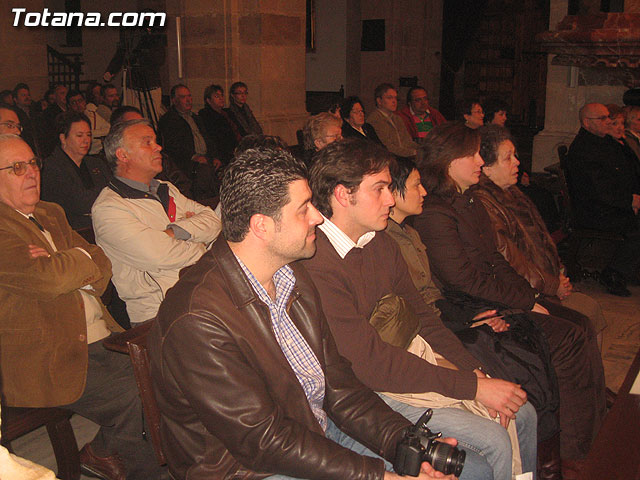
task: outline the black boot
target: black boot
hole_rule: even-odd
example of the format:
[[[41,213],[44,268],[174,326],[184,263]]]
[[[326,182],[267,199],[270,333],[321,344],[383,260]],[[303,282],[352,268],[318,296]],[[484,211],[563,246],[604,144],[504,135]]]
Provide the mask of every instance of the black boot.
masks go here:
[[[559,432],[556,435],[544,441],[538,442],[538,452],[537,456],[538,464],[538,469],[537,480],[562,480],[560,452],[560,441]]]
[[[624,275],[608,267],[600,273],[599,278],[600,283],[605,286],[608,292],[614,295],[622,297],[628,297],[632,294],[627,288],[627,282]]]

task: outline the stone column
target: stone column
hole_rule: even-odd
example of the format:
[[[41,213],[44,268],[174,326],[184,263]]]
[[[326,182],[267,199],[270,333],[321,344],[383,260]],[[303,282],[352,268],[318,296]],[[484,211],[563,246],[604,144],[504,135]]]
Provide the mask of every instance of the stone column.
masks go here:
[[[236,81],[243,81],[248,85],[249,93],[248,103],[267,134],[279,135],[290,144],[296,144],[296,130],[301,128],[307,116],[305,108],[305,25],[306,5],[304,0],[167,0],[168,28],[168,49],[167,62],[171,84],[184,83],[191,89],[194,99],[194,111],[203,106],[202,94],[205,87],[213,83],[222,85],[228,97],[230,85]],[[176,35],[176,16],[181,17],[183,72],[183,78],[178,78]]]
[[[10,9],[17,7],[25,8],[27,12],[42,12],[45,6],[43,0],[25,0],[21,2],[17,2],[6,0],[0,0],[0,10],[3,14],[0,18],[0,43],[3,47],[0,51],[0,77],[2,81],[2,89],[11,89],[19,82],[26,82],[30,87],[33,100],[40,99],[48,87],[47,70],[47,54],[44,27],[13,27],[14,15]]]

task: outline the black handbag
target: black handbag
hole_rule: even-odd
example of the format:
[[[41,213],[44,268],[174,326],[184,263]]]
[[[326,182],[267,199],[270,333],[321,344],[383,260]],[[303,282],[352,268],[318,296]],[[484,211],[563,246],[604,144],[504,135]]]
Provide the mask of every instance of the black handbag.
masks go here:
[[[526,311],[505,309],[503,305],[490,304],[481,300],[461,296],[454,305],[450,299],[436,302],[443,315],[443,322],[447,324],[446,317],[453,314],[458,316],[456,323],[460,325],[460,316],[464,317],[467,328],[457,329],[455,333],[465,346],[483,365],[486,372],[491,376],[520,384],[527,393],[528,399],[536,409],[538,416],[538,440],[545,440],[554,436],[559,430],[558,412],[559,406],[559,392],[556,374],[552,364],[548,343],[541,329]],[[471,328],[472,319],[478,312],[496,309],[506,322],[510,324],[509,331],[496,333],[487,325]]]

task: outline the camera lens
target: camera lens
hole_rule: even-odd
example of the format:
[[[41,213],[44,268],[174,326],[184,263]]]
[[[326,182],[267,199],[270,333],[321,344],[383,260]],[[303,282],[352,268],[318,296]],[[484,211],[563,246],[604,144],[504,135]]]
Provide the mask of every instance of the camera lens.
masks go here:
[[[428,461],[433,467],[435,469],[445,474],[453,474],[457,477],[459,476],[463,469],[466,453],[465,452],[445,443],[433,440],[424,454],[424,460]]]

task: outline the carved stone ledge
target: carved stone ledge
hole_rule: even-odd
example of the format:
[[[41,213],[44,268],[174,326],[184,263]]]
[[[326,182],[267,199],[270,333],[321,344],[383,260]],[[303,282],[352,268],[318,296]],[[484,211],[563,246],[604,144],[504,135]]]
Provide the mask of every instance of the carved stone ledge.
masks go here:
[[[556,55],[552,60],[553,65],[577,66],[581,68],[580,83],[601,85],[606,84],[625,85],[631,87],[640,85],[640,13],[601,13],[597,14],[574,16],[568,15],[558,25],[558,30],[542,32],[536,36],[536,41],[541,50]]]

